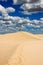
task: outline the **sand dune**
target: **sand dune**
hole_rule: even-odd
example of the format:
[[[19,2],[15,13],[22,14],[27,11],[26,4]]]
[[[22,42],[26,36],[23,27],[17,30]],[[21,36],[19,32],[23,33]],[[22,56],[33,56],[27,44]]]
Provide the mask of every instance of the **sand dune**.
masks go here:
[[[30,33],[22,32],[18,32],[16,33],[9,34],[1,35],[0,36],[0,65],[43,65],[43,41],[38,35],[34,35]]]
[[[38,34],[35,36],[37,36],[41,39],[43,39],[43,34]]]

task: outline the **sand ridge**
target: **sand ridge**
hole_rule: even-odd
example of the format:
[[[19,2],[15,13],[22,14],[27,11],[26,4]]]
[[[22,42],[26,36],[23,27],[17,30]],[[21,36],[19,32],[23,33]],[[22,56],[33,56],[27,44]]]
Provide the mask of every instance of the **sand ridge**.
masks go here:
[[[22,49],[26,46],[27,48],[28,46],[33,44],[33,46],[35,45],[37,46],[36,43],[38,43],[39,48],[40,46],[43,46],[43,40],[38,35],[34,35],[35,34],[27,33],[27,32],[17,32],[18,33],[4,34],[4,35],[0,35],[0,65],[5,65],[8,64],[8,65],[11,65],[11,64],[9,64],[10,62],[12,63],[13,62],[13,58],[12,57],[15,57],[19,59],[19,57],[18,56],[20,56],[20,54],[22,54],[22,52],[23,50],[21,50],[21,48],[18,47],[22,47]],[[19,65],[21,65],[23,63],[20,61],[21,63]],[[43,50],[43,47],[42,48],[41,50]],[[26,60],[25,61],[27,62]],[[25,46],[23,47],[23,46]],[[18,65],[18,63],[17,64]],[[41,42],[42,42],[42,43]],[[32,47],[33,48],[33,47]],[[40,51],[40,50],[39,51]],[[42,52],[41,52],[42,53]],[[25,55],[24,56],[25,56]],[[17,57],[16,57],[17,56]],[[12,62],[11,62],[12,61]],[[18,62],[18,61],[17,61]],[[14,64],[13,64],[14,65]],[[15,65],[16,65],[16,64]]]

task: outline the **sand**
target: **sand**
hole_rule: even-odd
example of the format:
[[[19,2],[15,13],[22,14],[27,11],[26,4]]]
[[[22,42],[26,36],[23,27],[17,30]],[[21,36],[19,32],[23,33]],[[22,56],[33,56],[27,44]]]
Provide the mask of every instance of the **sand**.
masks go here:
[[[14,33],[8,34],[0,35],[0,65],[43,65],[43,39],[42,35],[35,35],[30,33],[24,32],[16,32],[18,33]]]
[[[37,34],[36,36],[40,37],[39,38],[43,40],[43,34]]]

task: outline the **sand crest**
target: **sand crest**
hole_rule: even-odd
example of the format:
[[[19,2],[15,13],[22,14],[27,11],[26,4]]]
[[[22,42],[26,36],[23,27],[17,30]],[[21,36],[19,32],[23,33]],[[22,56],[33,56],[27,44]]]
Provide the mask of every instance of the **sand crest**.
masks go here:
[[[41,39],[38,35],[34,35],[30,33],[24,32],[18,32],[16,33],[7,34],[3,35],[0,35],[0,65],[43,65],[43,42],[42,37]]]

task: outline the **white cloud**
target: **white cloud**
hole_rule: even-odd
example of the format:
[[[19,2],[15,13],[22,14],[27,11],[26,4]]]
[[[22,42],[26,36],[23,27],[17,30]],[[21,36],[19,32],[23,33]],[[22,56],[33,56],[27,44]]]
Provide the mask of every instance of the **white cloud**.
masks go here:
[[[37,25],[38,24],[41,22],[38,20],[33,20],[32,22]]]
[[[26,3],[36,3],[41,1],[39,0],[13,0],[14,5],[15,4]]]
[[[1,5],[0,6],[0,12],[2,15],[3,16],[8,16],[8,13],[13,12],[15,12],[15,9],[11,7],[5,8]]]
[[[43,21],[43,18],[41,18],[39,19]]]
[[[35,13],[39,11],[42,11],[43,9],[43,0],[13,0],[13,3],[14,5],[17,4],[15,5],[20,4],[22,3],[23,4],[19,7],[25,11],[22,11],[23,14]],[[42,9],[41,10],[41,8],[42,8]],[[33,11],[34,11],[34,12],[33,13]]]
[[[24,13],[24,14],[27,13],[33,13],[33,10],[35,12],[42,11],[43,10],[43,1],[41,0],[26,0],[25,4],[24,2],[23,5],[22,4],[20,8],[24,10],[24,11],[21,12]],[[42,7],[42,10],[41,9]]]
[[[1,5],[0,6],[0,12],[2,15],[3,16],[8,16],[8,13],[7,13],[5,8]]]
[[[25,10],[30,9],[32,8],[32,4],[31,4],[26,3],[22,5],[21,8]]]
[[[9,17],[8,12],[12,12],[14,11],[12,8],[9,8],[8,9],[3,7],[3,6],[0,5],[0,13],[2,13],[2,16],[0,16],[0,26],[2,23],[1,30],[3,30],[3,28],[6,29],[4,31],[8,30],[6,31],[11,31],[12,33],[12,29],[14,31],[23,30],[27,27],[40,28],[42,25],[43,27],[43,18],[40,18],[40,20],[31,20],[28,18],[23,18],[16,16],[10,16]],[[11,11],[10,11],[11,9],[13,10]],[[5,10],[7,9],[8,11]]]
[[[17,0],[13,0],[13,4],[17,4]]]
[[[21,23],[23,25],[22,23],[26,24],[24,23],[29,24],[31,25],[29,26],[38,27],[40,24],[40,26],[43,25],[43,18],[42,18],[39,20],[34,20],[30,21],[32,20],[25,18],[17,17],[13,16],[15,17],[11,16],[10,15],[9,17],[8,12],[12,12],[16,10],[15,9],[11,7],[5,8],[1,5],[0,6],[0,13],[2,13],[2,17],[1,15],[0,19],[3,19],[0,21],[3,21],[6,25],[7,21],[9,24],[12,24],[12,22],[17,22],[19,25]]]
[[[41,7],[41,8],[43,7],[39,4],[41,3],[34,3],[36,4],[32,3],[34,4],[30,3],[24,3],[20,8],[24,10],[25,11],[23,11],[25,15],[25,13],[29,13],[32,12],[30,13],[34,12],[32,11],[37,12],[37,8],[38,9]],[[38,11],[39,11],[40,10],[38,10]]]
[[[1,23],[2,21],[4,25],[4,23],[7,24],[9,23],[11,25],[12,24],[12,20],[15,19],[13,17],[8,15],[8,13],[15,12],[15,9],[11,7],[6,8],[1,5],[0,6],[0,14],[1,12],[2,16],[0,16]]]
[[[40,18],[40,19],[41,22],[39,23],[43,24],[43,18]]]
[[[7,7],[9,8],[6,8],[6,10],[8,13],[13,12],[15,12],[15,9],[11,7]]]
[[[43,0],[41,0],[41,4],[43,4]]]
[[[19,17],[15,17],[9,16],[4,19],[5,24],[5,26],[8,21],[10,27],[10,25],[15,25],[16,27],[20,28],[21,26],[25,27],[25,25],[28,26],[38,28],[40,28],[40,26],[43,26],[42,19],[40,20],[32,20],[24,18]],[[15,24],[13,24],[13,23],[14,23]],[[16,25],[17,25],[18,26],[16,26]]]
[[[8,13],[15,12],[15,9],[11,7],[6,8],[1,5],[0,6],[0,13],[2,14],[1,18],[4,20],[9,20],[11,18],[13,18],[9,16]]]

